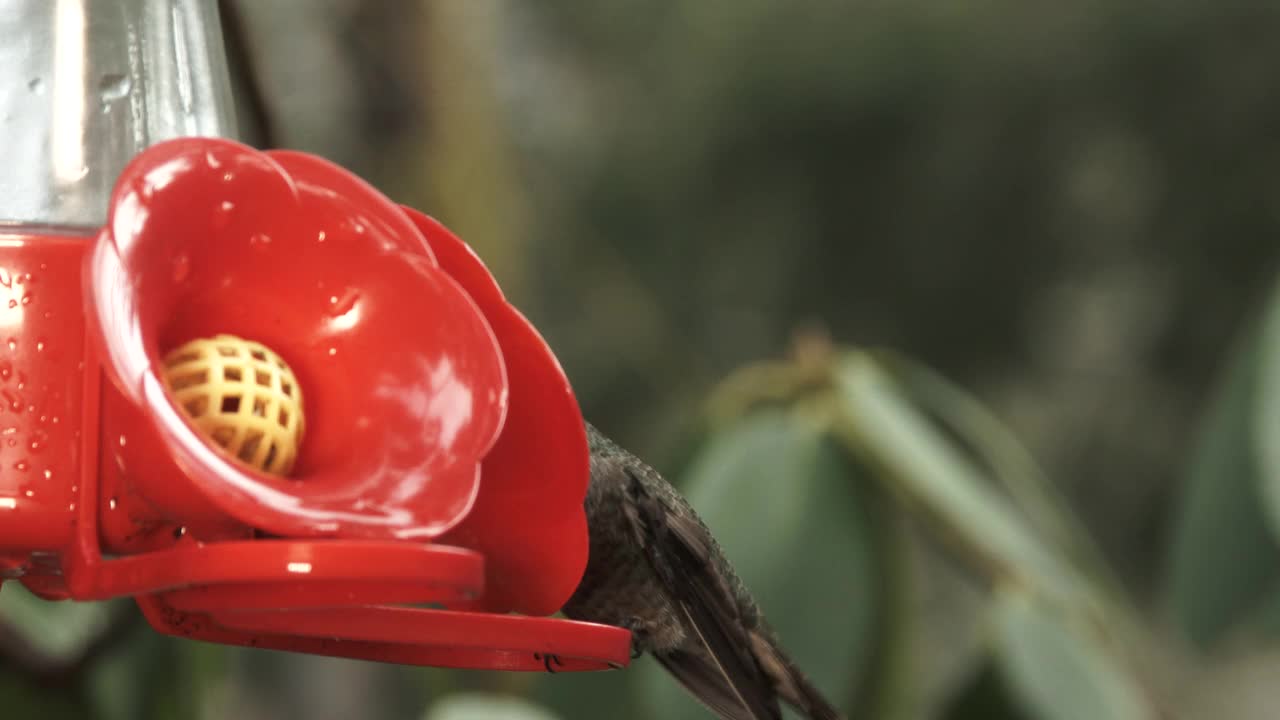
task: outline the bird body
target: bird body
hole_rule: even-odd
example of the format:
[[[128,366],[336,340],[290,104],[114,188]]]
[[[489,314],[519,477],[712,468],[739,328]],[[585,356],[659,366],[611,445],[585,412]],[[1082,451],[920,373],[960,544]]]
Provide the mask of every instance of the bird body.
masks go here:
[[[588,565],[580,585],[563,610],[568,617],[626,627],[632,632],[634,654],[650,653],[690,692],[723,720],[780,720],[780,698],[813,720],[838,720],[842,718],[785,655],[751,595],[739,579],[717,542],[686,500],[661,475],[587,423],[592,477],[585,502],[590,542]]]

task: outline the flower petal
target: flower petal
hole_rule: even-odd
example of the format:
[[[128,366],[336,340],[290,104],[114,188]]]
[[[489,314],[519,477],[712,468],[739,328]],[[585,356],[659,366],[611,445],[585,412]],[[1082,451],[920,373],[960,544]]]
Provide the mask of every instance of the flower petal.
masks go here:
[[[582,416],[572,389],[556,357],[531,324],[508,303],[475,252],[438,222],[412,208],[403,209],[425,236],[442,267],[464,287],[484,312],[502,348],[510,387],[510,405],[502,436],[483,461],[480,495],[468,516],[441,540],[484,552],[488,577],[481,605],[489,611],[515,611],[539,615],[557,612],[576,587],[586,566],[588,539],[583,503],[589,478],[589,458]]]
[[[231,141],[193,138],[161,143],[140,154],[120,176],[106,229],[98,239],[89,272],[90,315],[97,319],[109,377],[151,425],[132,432],[156,432],[199,493],[241,522],[281,535],[342,534],[348,536],[430,538],[447,531],[467,513],[477,493],[478,463],[494,444],[506,413],[507,385],[501,351],[477,304],[438,265],[418,231],[391,202],[337,166],[288,153],[268,155]],[[245,468],[205,440],[170,399],[160,375],[162,353],[188,340],[227,332],[266,344],[288,361],[302,385],[308,427],[297,468],[290,479],[267,476]],[[171,478],[148,470],[144,458],[136,458],[129,476],[154,494],[173,492]]]

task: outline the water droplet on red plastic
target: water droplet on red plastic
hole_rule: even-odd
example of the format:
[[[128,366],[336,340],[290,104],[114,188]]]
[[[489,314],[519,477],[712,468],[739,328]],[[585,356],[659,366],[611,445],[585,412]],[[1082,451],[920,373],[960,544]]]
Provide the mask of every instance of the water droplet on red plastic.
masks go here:
[[[214,223],[215,229],[221,230],[226,228],[231,222],[235,208],[235,204],[230,201],[222,201],[218,206],[214,213]]]
[[[329,299],[329,307],[328,311],[331,316],[338,317],[345,315],[353,309],[360,296],[359,292],[353,289],[349,289],[340,296],[331,295]]]

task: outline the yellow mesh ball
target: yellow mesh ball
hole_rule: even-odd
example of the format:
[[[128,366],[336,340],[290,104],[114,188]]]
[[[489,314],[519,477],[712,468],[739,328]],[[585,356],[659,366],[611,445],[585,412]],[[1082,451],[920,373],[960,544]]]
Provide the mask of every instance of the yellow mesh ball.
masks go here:
[[[201,431],[215,443],[243,462],[259,470],[276,475],[286,475],[293,469],[304,430],[303,400],[301,391],[293,372],[279,356],[261,344],[225,334],[210,338],[193,340],[170,352],[164,359],[164,379],[172,395]]]

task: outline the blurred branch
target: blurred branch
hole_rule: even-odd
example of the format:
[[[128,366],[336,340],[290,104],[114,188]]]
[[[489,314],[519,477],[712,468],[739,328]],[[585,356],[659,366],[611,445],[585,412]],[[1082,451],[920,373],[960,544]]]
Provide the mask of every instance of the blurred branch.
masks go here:
[[[468,241],[495,276],[507,296],[521,306],[529,301],[526,252],[530,225],[524,188],[498,90],[502,16],[492,3],[459,3],[428,0],[422,4],[423,26],[421,30],[422,94],[427,99],[428,129],[423,143],[405,150],[403,173],[420,188],[418,196],[409,198],[408,203],[423,207]]]
[[[77,652],[68,656],[55,655],[36,646],[29,638],[29,634],[15,625],[10,619],[0,616],[0,673],[27,681],[31,684],[46,687],[65,687],[73,684],[102,657],[129,637],[142,623],[142,616],[131,603],[120,603],[113,609],[106,625]]]

